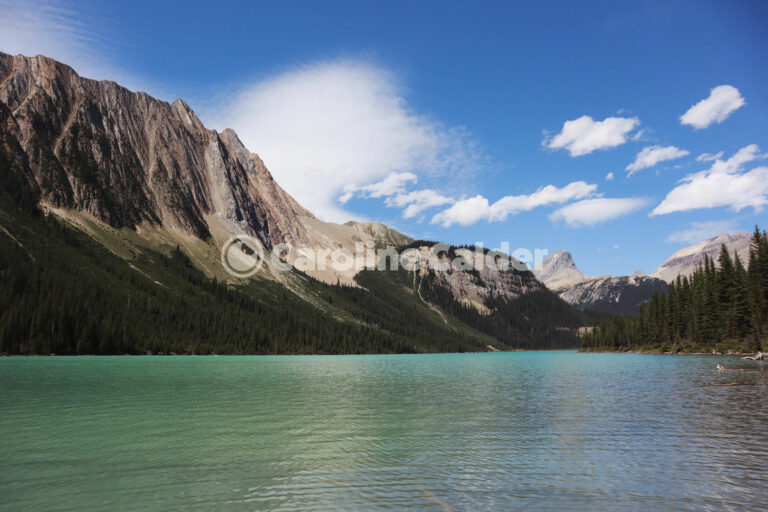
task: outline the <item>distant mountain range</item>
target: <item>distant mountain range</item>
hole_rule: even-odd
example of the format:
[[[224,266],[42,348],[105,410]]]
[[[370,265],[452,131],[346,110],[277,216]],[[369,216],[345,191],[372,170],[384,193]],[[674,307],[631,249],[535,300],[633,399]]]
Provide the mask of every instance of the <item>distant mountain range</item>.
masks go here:
[[[569,252],[560,250],[552,253],[546,257],[542,263],[533,270],[537,278],[567,302],[578,308],[614,314],[630,314],[636,312],[641,304],[649,299],[656,292],[662,293],[666,291],[668,283],[672,282],[679,276],[690,276],[709,257],[716,260],[724,243],[731,255],[738,255],[746,267],[748,260],[751,235],[746,233],[724,234],[679,250],[663,263],[650,277],[638,270],[630,276],[610,276],[588,277],[579,270]]]
[[[724,243],[731,255],[738,255],[744,265],[748,267],[749,259],[749,252],[752,235],[745,232],[733,234],[724,233],[720,235],[679,250],[669,258],[651,275],[670,283],[680,276],[689,276],[704,262],[706,256],[716,261]]]

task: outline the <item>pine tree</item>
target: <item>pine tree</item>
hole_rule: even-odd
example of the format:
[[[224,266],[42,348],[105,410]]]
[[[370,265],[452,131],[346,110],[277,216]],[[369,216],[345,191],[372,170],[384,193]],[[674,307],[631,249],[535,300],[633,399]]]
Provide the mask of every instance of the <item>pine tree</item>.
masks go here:
[[[690,277],[680,276],[671,284],[665,296],[655,296],[641,307],[637,315],[631,318],[617,317],[603,324],[584,337],[583,346],[589,350],[615,350],[644,349],[665,350],[674,349],[711,350],[723,344],[730,349],[759,351],[764,347],[763,340],[768,330],[768,235],[756,228],[751,241],[748,270],[744,268],[743,262],[737,254],[732,256],[723,244],[717,263],[707,255]]]

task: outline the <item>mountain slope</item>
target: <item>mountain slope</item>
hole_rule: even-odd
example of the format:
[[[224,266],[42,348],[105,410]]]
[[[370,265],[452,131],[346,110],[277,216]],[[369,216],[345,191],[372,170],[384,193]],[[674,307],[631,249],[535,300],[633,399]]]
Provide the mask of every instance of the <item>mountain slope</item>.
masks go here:
[[[609,276],[587,277],[577,267],[571,254],[566,251],[558,250],[549,255],[533,270],[537,277],[551,290],[557,293],[563,300],[579,309],[611,314],[631,314],[637,312],[640,305],[649,299],[657,292],[665,292],[667,288],[666,283],[657,278],[645,276],[639,271],[630,276]]]
[[[211,353],[309,353],[414,352],[576,347],[576,328],[590,320],[547,291],[528,271],[456,268],[435,272],[448,256],[429,257],[429,248],[381,224],[352,222],[343,225],[321,222],[283,191],[258,157],[244,148],[234,132],[207,130],[182,100],[169,104],[111,83],[83,79],[67,66],[44,57],[0,56],[0,253],[6,266],[0,274],[3,308],[0,312],[0,351],[11,353],[137,353],[148,351]],[[327,270],[311,266],[324,250],[351,256],[360,247],[413,249],[418,263],[410,270],[373,272],[365,260],[355,260],[349,269]],[[253,277],[243,281],[226,273],[220,259],[220,249],[231,236],[253,235],[265,250],[266,265]],[[271,252],[286,242],[294,248],[281,255],[295,267],[279,273]],[[483,260],[484,253],[463,257]],[[459,248],[447,248],[452,259]]]
[[[636,273],[630,276],[607,276],[595,278],[579,283],[564,291],[559,295],[563,300],[578,308],[613,314],[631,314],[637,312],[640,306],[652,297],[654,293],[665,293],[668,285],[662,280]]]
[[[705,258],[717,259],[724,243],[729,253],[738,255],[743,264],[747,265],[749,261],[749,252],[751,237],[750,233],[740,233],[732,234],[724,233],[718,236],[679,250],[663,263],[652,275],[669,283],[673,281],[679,276],[689,276],[705,262]]]
[[[308,237],[297,217],[311,215],[276,184],[260,159],[246,150],[233,131],[216,132],[206,129],[182,99],[170,104],[141,93],[134,93],[112,82],[99,82],[79,77],[71,68],[46,57],[11,56],[0,53],[0,100],[8,110],[4,114],[5,134],[24,151],[26,158],[19,173],[38,191],[41,202],[57,208],[71,208],[86,212],[114,227],[135,226],[145,220],[205,239],[211,235],[204,216],[214,215],[227,225],[257,237],[268,247],[284,241],[295,243]]]
[[[548,255],[540,264],[535,267],[533,271],[537,278],[542,282],[551,290],[557,292],[563,291],[571,287],[588,279],[576,266],[572,256],[569,252],[560,250]]]

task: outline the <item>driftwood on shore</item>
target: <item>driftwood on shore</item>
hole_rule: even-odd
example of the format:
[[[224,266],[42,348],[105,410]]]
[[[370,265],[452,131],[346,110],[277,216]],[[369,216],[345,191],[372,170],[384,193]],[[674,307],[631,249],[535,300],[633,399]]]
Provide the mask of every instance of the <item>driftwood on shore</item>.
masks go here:
[[[757,352],[754,356],[746,356],[741,358],[741,359],[746,360],[758,360],[762,361],[765,360],[765,356],[766,355],[761,352]]]

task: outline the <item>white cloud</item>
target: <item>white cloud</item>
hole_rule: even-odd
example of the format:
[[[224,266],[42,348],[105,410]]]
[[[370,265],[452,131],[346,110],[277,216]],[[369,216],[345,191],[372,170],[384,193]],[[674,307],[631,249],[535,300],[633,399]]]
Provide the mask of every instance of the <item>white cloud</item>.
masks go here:
[[[713,161],[719,159],[723,156],[724,152],[725,151],[721,151],[715,154],[704,153],[695,158],[697,162],[702,162]]]
[[[561,208],[552,213],[549,217],[551,221],[565,221],[570,227],[590,226],[627,215],[643,207],[648,201],[643,198],[594,198],[580,201]]]
[[[123,70],[116,62],[117,49],[111,42],[110,32],[113,28],[113,22],[95,14],[99,10],[85,9],[81,3],[51,0],[0,0],[0,51],[13,55],[22,54],[27,56],[44,55],[69,65],[79,74],[88,78],[113,80],[133,90],[146,90],[151,89],[146,82]]]
[[[674,146],[663,146],[656,145],[643,148],[636,156],[635,160],[625,168],[629,176],[640,170],[654,166],[661,162],[680,158],[688,155],[689,151],[678,148]]]
[[[614,176],[613,172],[610,172],[606,174],[605,179],[606,181],[610,181],[614,180]]]
[[[454,180],[468,179],[477,169],[477,156],[470,138],[460,129],[449,129],[410,108],[394,75],[385,69],[360,60],[334,60],[301,67],[248,86],[224,99],[224,104],[205,117],[218,129],[232,127],[251,151],[258,152],[278,182],[301,203],[325,220],[345,221],[354,216],[340,207],[338,200],[342,193],[383,179],[393,173],[410,173],[431,177],[452,175]]]
[[[729,85],[722,85],[712,88],[708,97],[689,108],[687,112],[680,117],[681,124],[693,126],[695,130],[706,128],[714,123],[720,123],[729,117],[732,112],[745,105],[745,101],[738,90],[734,87]]]
[[[523,211],[528,211],[540,206],[561,203],[590,196],[596,192],[597,185],[587,183],[583,181],[578,181],[561,188],[550,185],[541,188],[529,195],[505,196],[491,204],[486,198],[480,195],[460,200],[447,209],[435,215],[431,220],[431,224],[440,224],[444,227],[449,227],[454,224],[470,225],[482,220],[489,222],[503,221],[507,219],[509,215],[514,215]]]
[[[428,209],[435,207],[454,203],[455,199],[443,195],[431,189],[420,190],[388,197],[385,202],[387,206],[405,208],[403,211],[403,217],[407,219],[411,218]]]
[[[414,174],[407,171],[402,173],[392,173],[383,180],[379,182],[362,186],[347,185],[344,189],[344,193],[339,200],[343,204],[349,201],[354,195],[358,195],[362,197],[373,198],[385,197],[403,193],[407,184],[418,182],[418,177]]]
[[[665,239],[670,242],[693,244],[703,241],[724,233],[738,231],[736,220],[725,220],[723,221],[717,221],[695,222],[691,223],[686,229],[672,233]]]
[[[703,208],[728,207],[736,212],[751,206],[756,211],[760,211],[768,202],[768,167],[758,167],[744,173],[744,164],[766,156],[758,154],[759,150],[757,145],[752,144],[744,147],[726,161],[717,159],[710,169],[688,175],[681,180],[681,184],[671,190],[663,201],[651,212],[651,216]]]
[[[625,143],[630,132],[641,123],[637,117],[628,118],[614,117],[609,117],[602,121],[595,121],[592,117],[585,115],[577,119],[565,122],[560,133],[552,137],[546,137],[542,144],[546,147],[553,149],[567,149],[572,157],[585,155],[597,150],[612,148]]]

